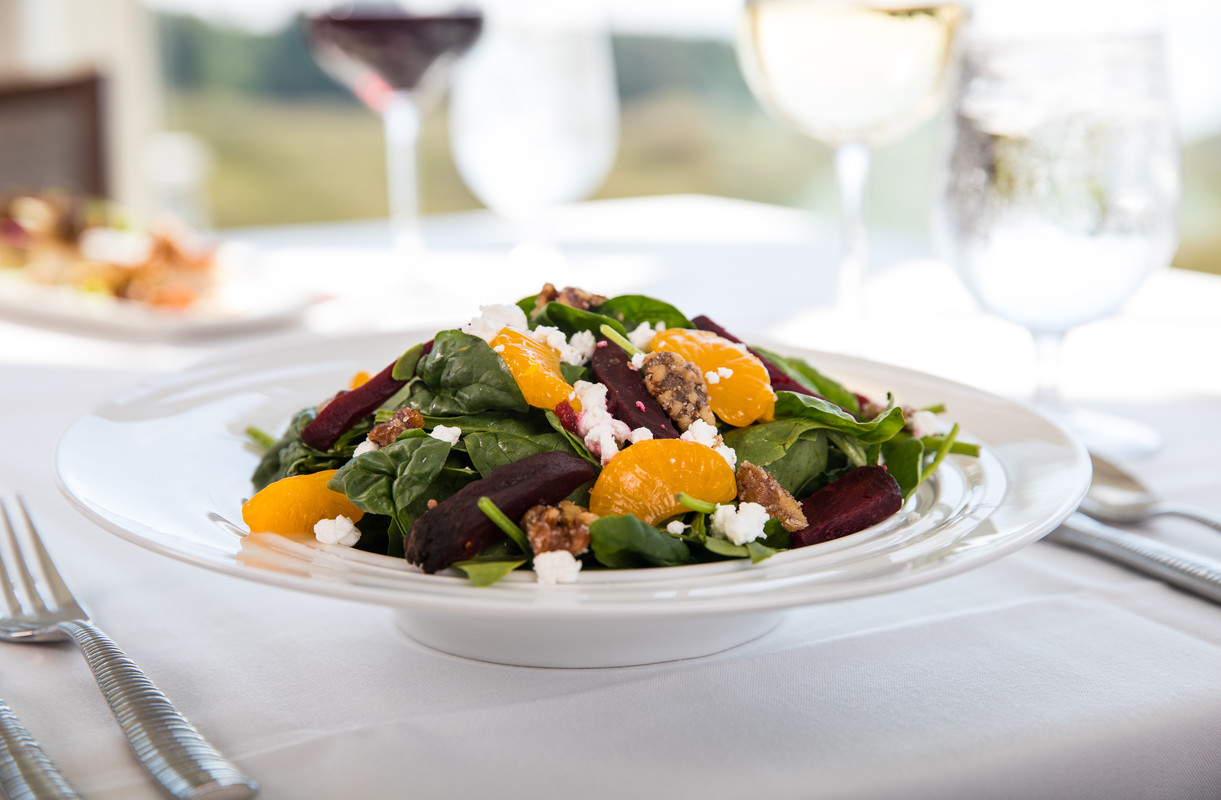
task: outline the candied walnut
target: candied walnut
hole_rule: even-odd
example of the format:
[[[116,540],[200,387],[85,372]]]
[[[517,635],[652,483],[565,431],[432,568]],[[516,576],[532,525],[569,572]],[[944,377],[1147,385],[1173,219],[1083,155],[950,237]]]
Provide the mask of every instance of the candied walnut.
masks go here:
[[[736,479],[738,490],[738,499],[742,502],[752,502],[763,506],[771,517],[779,520],[785,529],[791,532],[805,529],[809,524],[799,502],[771,475],[761,468],[747,461],[743,461],[736,471]]]
[[[535,554],[560,550],[566,550],[575,556],[580,555],[588,550],[590,540],[589,525],[599,517],[580,505],[564,500],[556,506],[537,505],[529,509],[523,517],[522,522],[532,549]]]
[[[410,408],[398,408],[394,413],[392,417],[386,421],[375,425],[368,435],[368,439],[381,447],[386,446],[393,442],[406,430],[423,427],[424,421],[420,412]]]
[[[593,307],[599,305],[608,299],[604,296],[592,293],[576,287],[566,287],[562,290],[557,290],[555,286],[548,281],[543,287],[536,299],[534,313],[538,313],[547,303],[554,301],[582,310],[588,310]]]
[[[641,370],[646,388],[681,431],[686,431],[695,420],[699,419],[715,427],[716,421],[710,407],[706,383],[698,367],[671,351],[658,351],[647,354],[643,359]]]

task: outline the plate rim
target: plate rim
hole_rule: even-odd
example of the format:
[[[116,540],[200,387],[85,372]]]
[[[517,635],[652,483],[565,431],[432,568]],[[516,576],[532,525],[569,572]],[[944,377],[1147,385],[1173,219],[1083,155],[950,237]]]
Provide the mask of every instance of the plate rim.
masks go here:
[[[407,589],[390,595],[384,588],[318,580],[311,577],[276,572],[232,560],[221,561],[153,540],[124,526],[75,492],[64,472],[65,445],[86,421],[115,400],[172,385],[190,383],[190,379],[231,358],[233,353],[203,360],[180,371],[153,376],[78,415],[62,434],[55,452],[55,482],[76,510],[103,529],[152,552],[219,573],[294,590],[396,608],[462,615],[475,612],[485,616],[528,617],[533,619],[582,617],[626,619],[657,615],[658,603],[651,602],[625,606],[581,601],[582,586],[596,585],[595,581],[558,586],[537,586],[545,599],[529,606],[519,602],[502,603],[474,593],[486,591],[459,578],[432,576],[465,584],[462,597],[418,595]],[[751,594],[730,594],[697,603],[672,603],[663,606],[666,616],[696,617],[718,614],[759,614],[898,591],[957,575],[1012,554],[1049,533],[1074,511],[1090,485],[1089,458],[1084,446],[1059,423],[1023,401],[1001,397],[970,385],[904,367],[843,354],[776,344],[779,351],[823,360],[828,372],[850,365],[915,381],[928,382],[1025,412],[1057,433],[1076,463],[1068,472],[1078,478],[1075,485],[1067,487],[1053,512],[1007,535],[1003,543],[991,545],[985,556],[941,561],[935,568],[888,576],[881,586],[867,580],[839,586],[831,597],[810,599],[799,596],[769,597],[767,589]],[[247,360],[266,359],[282,353],[301,354],[313,343],[345,348],[364,342],[416,342],[436,334],[431,330],[408,328],[337,336],[314,333],[289,343],[275,342],[247,351]]]

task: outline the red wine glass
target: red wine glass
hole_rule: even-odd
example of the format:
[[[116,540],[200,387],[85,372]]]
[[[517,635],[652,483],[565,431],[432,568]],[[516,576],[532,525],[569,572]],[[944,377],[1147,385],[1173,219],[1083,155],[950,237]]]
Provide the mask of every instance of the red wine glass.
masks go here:
[[[305,18],[305,29],[315,59],[328,74],[354,92],[365,104],[382,115],[386,140],[388,197],[393,245],[397,259],[409,259],[423,250],[419,230],[419,196],[417,170],[417,144],[422,115],[444,91],[452,62],[471,48],[483,29],[483,13],[473,5],[452,0],[409,0],[401,3],[344,3]]]

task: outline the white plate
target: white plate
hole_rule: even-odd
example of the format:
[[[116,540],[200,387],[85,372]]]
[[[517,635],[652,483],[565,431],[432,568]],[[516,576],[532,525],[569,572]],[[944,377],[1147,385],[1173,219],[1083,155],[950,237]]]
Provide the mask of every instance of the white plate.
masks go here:
[[[529,573],[515,573],[492,587],[475,588],[459,575],[426,575],[398,559],[271,534],[242,535],[240,505],[252,490],[249,477],[259,457],[243,435],[248,425],[279,432],[293,413],[332,394],[358,370],[376,371],[425,335],[399,334],[309,341],[153,379],[74,421],[59,445],[57,467],[61,487],[87,517],[124,538],[164,554],[219,571],[290,588],[399,608],[401,627],[415,639],[443,651],[495,662],[541,666],[606,666],[642,663],[703,655],[747,641],[771,630],[786,609],[898,590],[946,577],[1000,558],[1047,534],[1075,508],[1088,486],[1091,467],[1083,447],[1052,422],[1027,407],[942,379],[839,355],[797,352],[853,389],[876,396],[891,390],[902,403],[919,406],[943,403],[971,440],[983,444],[981,458],[951,457],[894,517],[872,528],[835,541],[782,553],[754,566],[745,560],[669,568],[583,572],[575,585],[539,586]]]
[[[15,270],[0,270],[0,318],[35,326],[76,333],[160,341],[252,331],[283,325],[295,320],[306,310],[320,301],[320,295],[251,280],[225,279],[213,296],[202,298],[195,306],[184,310],[159,309],[145,304],[85,292],[68,287],[41,284],[28,280]]]

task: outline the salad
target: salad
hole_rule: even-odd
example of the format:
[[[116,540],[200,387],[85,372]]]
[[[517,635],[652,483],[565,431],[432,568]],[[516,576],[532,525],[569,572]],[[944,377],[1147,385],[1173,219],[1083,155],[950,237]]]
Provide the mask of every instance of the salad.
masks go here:
[[[0,202],[0,273],[16,274],[34,283],[71,288],[81,292],[175,312],[193,307],[213,286],[215,275],[215,249],[194,243],[188,230],[168,218],[150,228],[135,223],[131,214],[116,204],[99,198],[82,197],[63,191],[49,190],[39,194],[17,194]]]
[[[941,408],[913,409],[854,393],[803,360],[748,346],[704,315],[690,318],[671,304],[643,295],[608,297],[549,284],[515,304],[483,306],[479,317],[413,347],[375,375],[359,374],[332,396],[298,412],[278,439],[252,427],[247,433],[263,454],[251,478],[256,492],[242,507],[249,531],[307,535],[327,544],[354,547],[405,559],[427,573],[459,569],[476,585],[490,585],[516,569],[532,569],[540,583],[572,582],[584,570],[674,566],[726,559],[764,560],[780,551],[813,545],[864,529],[893,515],[950,453],[978,456],[978,447],[957,440],[958,428],[940,422]]]

